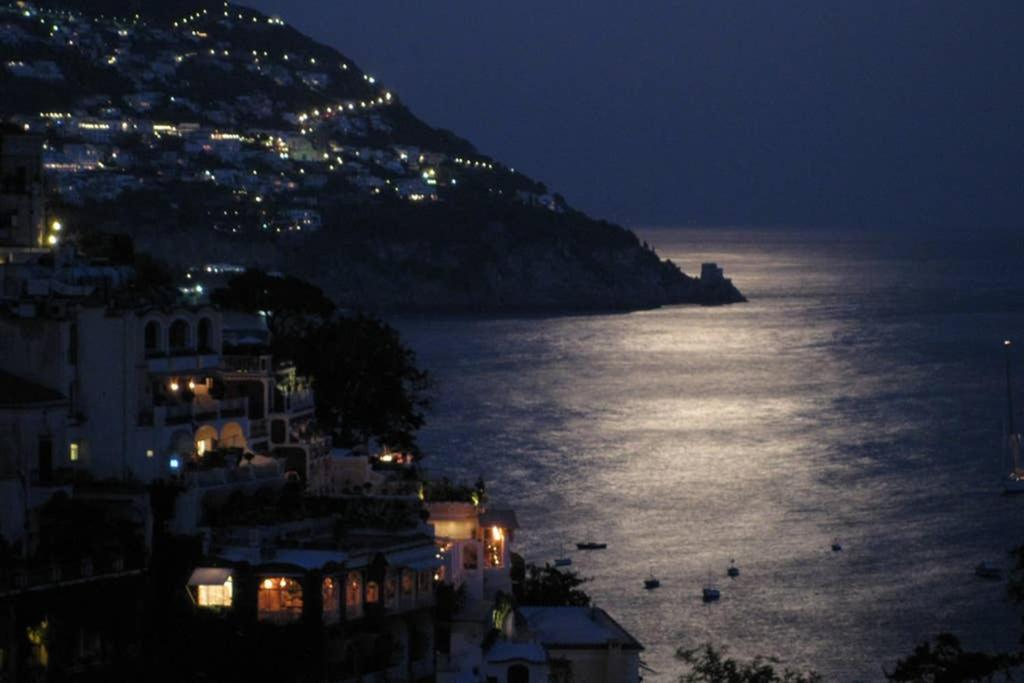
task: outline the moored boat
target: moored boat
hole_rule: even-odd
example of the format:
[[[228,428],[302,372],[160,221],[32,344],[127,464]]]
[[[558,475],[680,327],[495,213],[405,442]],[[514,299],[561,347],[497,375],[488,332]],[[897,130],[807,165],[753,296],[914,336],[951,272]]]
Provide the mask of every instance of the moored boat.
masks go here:
[[[579,550],[590,550],[607,549],[607,543],[589,542],[580,542],[576,544],[576,545]]]
[[[721,594],[719,589],[716,584],[714,584],[709,573],[708,581],[704,586],[702,590],[702,600],[706,603],[719,600]]]

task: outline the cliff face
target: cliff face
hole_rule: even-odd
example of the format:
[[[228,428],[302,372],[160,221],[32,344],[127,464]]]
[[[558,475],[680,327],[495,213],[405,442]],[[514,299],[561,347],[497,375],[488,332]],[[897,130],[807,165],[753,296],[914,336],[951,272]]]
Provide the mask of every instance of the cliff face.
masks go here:
[[[314,281],[344,305],[382,310],[545,311],[632,309],[675,303],[732,303],[743,298],[727,280],[690,278],[660,258],[626,229],[586,217],[540,183],[475,150],[469,142],[419,121],[401,102],[400,97],[335,50],[316,43],[276,19],[242,7],[203,0],[174,0],[155,8],[133,0],[56,0],[31,8],[0,8],[0,64],[1,117],[46,137],[50,187],[58,210],[72,228],[129,233],[140,247],[184,269],[215,262],[285,271]]]

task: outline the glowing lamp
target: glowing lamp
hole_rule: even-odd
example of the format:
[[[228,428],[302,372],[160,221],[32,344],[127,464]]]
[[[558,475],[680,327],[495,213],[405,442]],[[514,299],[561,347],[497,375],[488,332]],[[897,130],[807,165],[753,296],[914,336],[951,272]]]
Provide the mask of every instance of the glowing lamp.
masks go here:
[[[188,382],[188,387],[190,390],[194,390],[196,386],[195,382],[194,380],[190,378]]]
[[[58,232],[62,230],[62,223],[58,220],[54,220],[51,225],[52,230],[56,232]]]
[[[264,580],[263,584],[263,588],[266,590],[271,590],[273,587],[273,581],[269,578]]]
[[[169,462],[169,466],[173,469],[178,469],[180,466],[180,462],[178,458],[171,458]]]
[[[169,385],[169,387],[172,392],[176,392],[180,390],[180,386],[177,380],[172,380]]]

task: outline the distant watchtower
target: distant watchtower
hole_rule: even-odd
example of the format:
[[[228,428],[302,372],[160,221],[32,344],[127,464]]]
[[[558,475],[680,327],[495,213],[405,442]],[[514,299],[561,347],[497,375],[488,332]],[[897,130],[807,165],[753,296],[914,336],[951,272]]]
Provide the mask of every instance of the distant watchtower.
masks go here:
[[[0,246],[30,248],[44,246],[45,228],[45,211],[42,154],[42,137],[25,133],[19,130],[0,127]]]
[[[712,262],[702,263],[700,281],[705,284],[712,284],[722,282],[724,281],[724,270],[715,263]]]

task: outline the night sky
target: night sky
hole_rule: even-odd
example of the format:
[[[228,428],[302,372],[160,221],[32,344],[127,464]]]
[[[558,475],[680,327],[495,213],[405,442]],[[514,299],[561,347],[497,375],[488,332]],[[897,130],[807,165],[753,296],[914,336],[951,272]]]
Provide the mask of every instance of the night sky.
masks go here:
[[[282,17],[313,38],[336,47],[397,92],[422,119],[468,137],[479,149],[543,181],[585,211],[634,226],[699,224],[921,226],[1020,226],[1024,220],[1024,1],[929,0],[641,1],[604,0],[491,2],[452,0],[431,3],[402,0],[249,0],[248,5]]]

